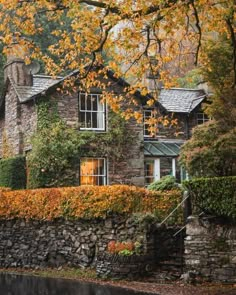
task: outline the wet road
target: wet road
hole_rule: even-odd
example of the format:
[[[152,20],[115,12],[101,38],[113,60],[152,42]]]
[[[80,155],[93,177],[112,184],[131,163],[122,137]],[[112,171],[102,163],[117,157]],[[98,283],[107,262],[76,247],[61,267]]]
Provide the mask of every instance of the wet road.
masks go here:
[[[10,274],[0,274],[0,295],[144,295],[146,294],[122,289],[118,287],[110,287],[104,286],[88,283],[82,283],[70,280],[61,279],[43,278],[31,276]]]

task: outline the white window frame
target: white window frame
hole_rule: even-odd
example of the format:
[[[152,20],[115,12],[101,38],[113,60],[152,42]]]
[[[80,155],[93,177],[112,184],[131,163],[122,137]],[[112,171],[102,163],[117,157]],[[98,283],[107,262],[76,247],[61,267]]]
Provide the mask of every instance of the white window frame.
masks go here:
[[[144,109],[143,112],[143,130],[144,138],[151,138],[153,137],[148,130],[149,126],[149,124],[145,121],[148,119],[152,117],[152,115],[153,109]],[[151,114],[147,115],[145,114],[149,113]]]
[[[80,185],[92,185],[87,183],[85,184],[81,184],[81,177],[94,177],[99,179],[101,176],[103,180],[102,184],[99,184],[99,180],[97,185],[107,185],[107,163],[106,158],[84,157],[83,156],[80,160]],[[102,174],[82,174],[82,169],[81,169],[83,161],[89,161],[87,160],[92,161],[103,161],[103,167],[104,173]]]
[[[146,158],[145,161],[153,161],[154,165],[153,177],[154,181],[160,180],[161,176],[161,175],[160,158]],[[175,177],[176,177],[176,158],[173,157],[172,160],[172,168],[171,175]],[[147,177],[146,176],[145,174],[145,181]],[[146,185],[146,180],[145,183]]]
[[[101,126],[103,127],[96,127],[92,126],[93,122],[92,120],[91,125],[91,127],[80,127],[80,130],[86,130],[105,131],[106,129],[106,120],[107,108],[106,103],[101,103],[101,93],[90,93],[80,92],[79,95],[79,118],[80,118],[82,113],[84,114],[85,118],[85,125],[88,125],[89,120],[88,117],[92,118],[92,114],[96,114],[97,123],[99,119],[100,121],[101,119]],[[100,110],[93,110],[92,103],[92,97],[96,97],[95,98],[97,102],[97,105]],[[84,95],[86,99],[85,100],[85,105],[84,109],[82,108],[81,103],[81,96]],[[88,106],[87,101],[88,97],[91,97],[91,109],[88,109]],[[80,123],[82,123],[81,121],[80,119]],[[97,126],[99,125],[98,123]]]

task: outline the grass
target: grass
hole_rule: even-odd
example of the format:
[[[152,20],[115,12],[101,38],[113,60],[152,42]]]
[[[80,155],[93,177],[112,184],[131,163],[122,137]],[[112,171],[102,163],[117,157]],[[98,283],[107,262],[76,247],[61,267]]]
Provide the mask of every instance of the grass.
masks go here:
[[[38,276],[42,277],[59,278],[69,279],[80,280],[95,280],[96,278],[96,272],[94,269],[90,268],[83,269],[81,268],[72,268],[66,267],[62,268],[60,267],[57,269],[53,268],[35,269],[23,269],[25,268],[20,269],[12,268],[4,269],[0,269],[0,273],[9,273],[24,274]]]

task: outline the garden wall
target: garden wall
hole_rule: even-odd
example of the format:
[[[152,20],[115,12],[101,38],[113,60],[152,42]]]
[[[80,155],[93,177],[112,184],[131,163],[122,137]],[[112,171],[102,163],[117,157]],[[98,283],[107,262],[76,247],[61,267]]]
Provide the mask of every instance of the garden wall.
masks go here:
[[[120,217],[114,217],[114,218],[91,220],[90,221],[82,220],[67,221],[62,219],[58,219],[53,221],[26,221],[21,219],[7,220],[9,221],[0,220],[0,267],[42,267],[49,266],[56,267],[64,265],[73,266],[81,266],[86,267],[91,265],[95,260],[98,253],[106,250],[108,242],[114,239],[124,241],[128,239],[135,241],[142,241],[144,246],[144,251],[148,251],[148,226],[140,231],[140,227],[136,222],[126,218]]]
[[[117,215],[106,219],[101,219],[85,220],[83,219],[70,221],[63,219],[56,219],[52,221],[42,221],[32,220],[26,221],[22,219],[0,220],[0,267],[22,267],[26,268],[45,267],[74,266],[79,266],[86,267],[95,265],[97,258],[104,255],[109,241],[114,240],[125,241],[129,240],[142,242],[143,247],[141,252],[150,258],[148,264],[152,264],[151,271],[155,271],[155,266],[158,267],[158,272],[162,270],[162,261],[166,267],[164,260],[174,262],[176,250],[172,251],[179,244],[173,243],[173,239],[169,228],[163,227],[159,228],[155,223],[147,221],[141,222],[135,218],[129,218]],[[160,244],[160,240],[165,236],[165,240],[163,245]]]
[[[220,220],[212,217],[204,217],[200,218],[196,217],[189,217],[186,232],[187,236],[185,240],[185,263],[187,271],[193,272],[208,280],[236,283],[236,225],[228,223],[223,224],[224,220]]]

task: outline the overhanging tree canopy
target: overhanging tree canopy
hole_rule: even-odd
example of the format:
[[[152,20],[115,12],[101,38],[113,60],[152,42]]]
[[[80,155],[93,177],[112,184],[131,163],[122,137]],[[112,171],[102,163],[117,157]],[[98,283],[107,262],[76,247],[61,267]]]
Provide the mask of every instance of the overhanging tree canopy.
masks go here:
[[[149,70],[155,76],[164,81],[166,86],[170,85],[170,76],[173,83],[175,75],[182,74],[194,64],[200,63],[204,53],[204,45],[211,39],[217,39],[219,35],[225,35],[233,48],[232,67],[234,74],[234,87],[236,83],[236,58],[235,17],[236,5],[234,0],[136,0],[105,0],[101,1],[91,0],[63,0],[59,1],[47,0],[0,0],[0,32],[2,42],[6,45],[11,43],[14,35],[18,40],[18,42],[26,44],[32,53],[26,59],[27,63],[32,59],[42,59],[49,74],[56,75],[65,71],[79,69],[79,73],[74,79],[82,79],[87,87],[95,84],[96,73],[91,72],[91,66],[97,63],[104,64],[118,75],[127,78],[133,78],[132,88],[126,89],[132,93],[138,88],[143,95],[147,92],[142,83],[144,74]],[[51,22],[64,24],[65,20],[69,23],[68,29],[59,29],[58,25],[50,34],[56,36],[49,47],[50,55],[43,53],[33,40],[32,36],[41,35],[44,29],[41,22],[46,17]],[[110,99],[111,104],[119,103],[120,98]],[[106,73],[106,67],[99,71]],[[26,39],[19,39],[20,35],[26,37]],[[4,52],[8,52],[6,46]]]

